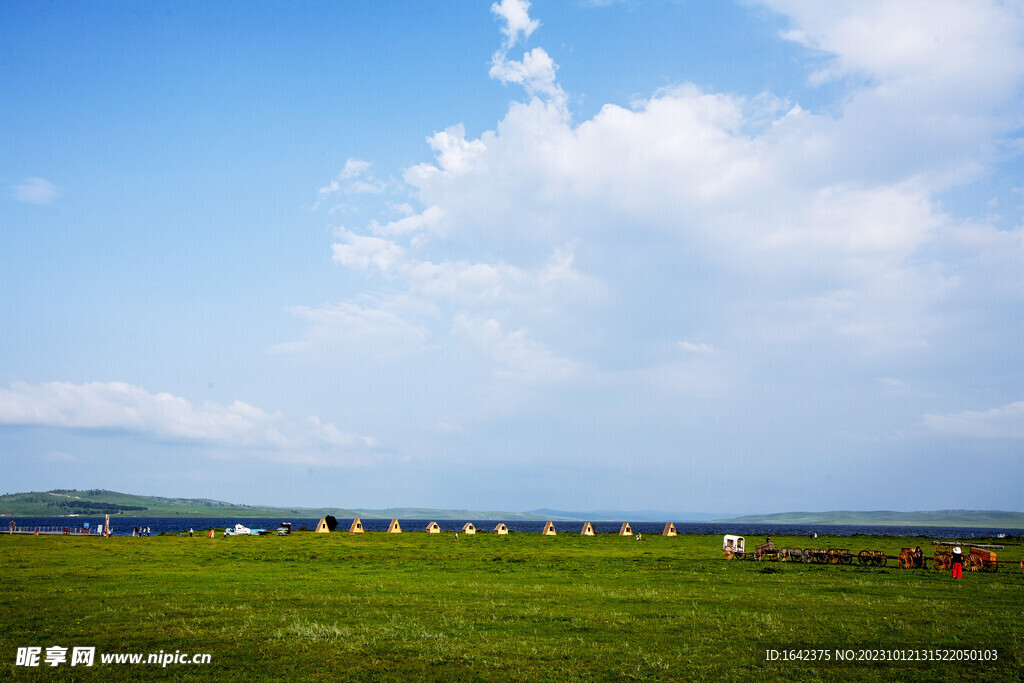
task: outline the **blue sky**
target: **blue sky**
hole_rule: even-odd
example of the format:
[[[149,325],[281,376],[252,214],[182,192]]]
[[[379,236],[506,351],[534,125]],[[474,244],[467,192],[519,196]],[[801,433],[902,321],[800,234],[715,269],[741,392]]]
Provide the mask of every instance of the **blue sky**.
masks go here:
[[[595,2],[403,2],[4,4],[0,11],[0,455],[6,492],[71,487],[285,505],[398,506],[523,510],[620,508],[734,513],[840,509],[1023,509],[1024,389],[1022,385],[1024,8],[1019,2]]]

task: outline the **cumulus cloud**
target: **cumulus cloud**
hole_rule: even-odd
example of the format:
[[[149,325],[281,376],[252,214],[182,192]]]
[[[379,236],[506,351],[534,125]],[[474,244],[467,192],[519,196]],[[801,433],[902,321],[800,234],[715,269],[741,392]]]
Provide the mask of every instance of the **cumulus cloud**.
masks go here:
[[[1024,400],[981,411],[969,410],[945,415],[927,414],[922,420],[925,427],[942,435],[990,439],[995,438],[1024,439]]]
[[[770,93],[721,93],[678,82],[629,103],[608,103],[587,120],[573,121],[551,56],[540,46],[512,55],[539,28],[527,2],[508,0],[492,5],[504,38],[491,60],[489,77],[523,89],[494,128],[473,137],[458,123],[426,138],[435,159],[404,169],[408,206],[399,220],[372,222],[363,231],[342,230],[333,259],[411,306],[400,318],[438,338],[447,331],[482,352],[500,377],[558,377],[585,384],[584,375],[609,376],[623,347],[630,349],[633,374],[655,388],[705,396],[749,378],[758,368],[734,364],[797,348],[825,358],[868,363],[936,349],[966,324],[957,307],[996,296],[1018,303],[1024,265],[1024,229],[1001,230],[981,219],[964,219],[944,206],[942,193],[989,170],[999,148],[1018,126],[1023,68],[1021,10],[1017,5],[945,1],[927,5],[898,1],[828,4],[783,0],[765,3],[791,21],[784,38],[816,51],[814,83],[834,82],[843,92],[828,111],[815,111]],[[674,348],[684,354],[668,359],[648,350]],[[692,335],[715,339],[728,354]],[[872,367],[870,377],[900,370]]]
[[[345,241],[333,245],[333,258],[335,262],[350,268],[365,270],[372,266],[382,271],[387,271],[405,260],[404,250],[397,244],[387,239],[362,235],[342,230],[340,235]]]
[[[22,183],[13,186],[11,189],[12,195],[16,200],[21,202],[39,205],[45,205],[52,204],[56,199],[59,192],[59,188],[51,182],[45,179],[37,177],[26,178]]]
[[[373,438],[341,432],[332,424],[324,424],[314,417],[300,423],[240,401],[235,401],[226,406],[213,402],[196,405],[184,398],[163,392],[155,394],[123,382],[93,382],[82,384],[59,382],[33,384],[17,382],[0,391],[0,424],[87,430],[121,430],[149,438],[237,449],[255,450],[272,459],[307,459],[311,452],[340,448],[355,451],[367,451],[378,446]],[[336,464],[345,464],[344,458]]]
[[[491,11],[504,21],[504,25],[501,30],[505,36],[507,45],[511,46],[517,43],[520,38],[528,38],[540,25],[539,20],[529,18],[529,10],[531,3],[527,0],[502,0],[501,2],[492,4]]]
[[[540,26],[539,21],[530,18],[528,12],[531,3],[525,0],[502,0],[502,2],[493,4],[490,10],[504,21],[502,32],[505,36],[505,40],[501,48],[492,57],[490,76],[504,83],[515,83],[523,86],[529,95],[544,97],[564,108],[567,98],[565,93],[557,83],[555,63],[543,48],[537,47],[525,53],[521,61],[511,60],[507,57],[510,51],[520,40],[528,37]]]

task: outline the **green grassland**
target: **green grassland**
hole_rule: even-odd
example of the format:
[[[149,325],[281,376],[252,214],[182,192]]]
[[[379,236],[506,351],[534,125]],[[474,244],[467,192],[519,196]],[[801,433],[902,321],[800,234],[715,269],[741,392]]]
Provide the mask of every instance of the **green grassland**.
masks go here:
[[[720,536],[644,537],[517,534],[471,536],[334,532],[255,537],[74,538],[0,535],[0,616],[0,679],[13,680],[442,680],[519,681],[666,680],[1020,680],[1024,671],[1024,576],[1018,564],[954,581],[943,571],[864,567],[722,560]],[[98,653],[179,651],[212,654],[210,665],[99,665],[90,668],[15,666],[17,647],[95,646]],[[766,649],[869,650],[971,648],[999,650],[997,662],[767,662]],[[928,540],[862,536],[816,539],[814,546],[882,550],[895,556],[903,545],[919,544],[932,554]],[[1000,550],[1000,558],[1020,562],[1021,546]],[[773,538],[778,545],[808,546],[807,538]]]

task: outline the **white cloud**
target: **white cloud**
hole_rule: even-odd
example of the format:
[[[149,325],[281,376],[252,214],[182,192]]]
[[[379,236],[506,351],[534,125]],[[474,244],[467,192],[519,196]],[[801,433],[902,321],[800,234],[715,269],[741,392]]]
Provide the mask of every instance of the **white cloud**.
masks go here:
[[[375,224],[371,227],[375,234],[390,236],[398,236],[420,231],[436,229],[444,216],[443,210],[436,206],[431,206],[421,213],[410,215],[395,221],[390,222],[384,225]]]
[[[566,380],[577,370],[577,364],[569,359],[560,357],[544,345],[530,338],[529,332],[525,328],[506,333],[496,319],[473,319],[460,314],[455,320],[455,328],[458,335],[467,340],[484,354],[499,364],[499,368],[495,374],[501,378],[530,382],[548,382]]]
[[[340,303],[334,305],[314,308],[302,306],[289,309],[292,314],[306,321],[310,324],[302,341],[283,344],[273,347],[272,351],[288,353],[314,353],[339,351],[343,353],[347,350],[350,356],[382,359],[408,352],[420,347],[430,336],[429,330],[409,322],[389,310],[366,308],[350,303]]]
[[[327,185],[319,189],[320,200],[315,204],[314,209],[328,196],[343,190],[350,194],[382,194],[385,186],[384,182],[370,177],[361,179],[373,164],[369,162],[348,157],[341,173]]]
[[[305,461],[311,457],[310,453],[340,447],[360,451],[376,447],[376,441],[372,438],[340,432],[333,424],[322,424],[318,418],[311,418],[305,424],[292,422],[280,414],[268,413],[255,406],[239,401],[224,406],[214,402],[207,402],[197,406],[186,399],[167,393],[150,393],[138,387],[121,382],[75,384],[64,382],[32,384],[18,382],[0,391],[0,424],[91,430],[121,430],[156,439],[178,441],[236,449],[255,449],[263,452],[263,458]],[[325,458],[324,463],[334,462],[331,458]]]
[[[347,267],[362,270],[368,269],[371,265],[382,271],[387,271],[405,260],[404,250],[392,241],[381,238],[361,235],[343,230],[340,236],[345,239],[345,243],[337,243],[332,246],[334,261]]]
[[[59,192],[59,188],[49,181],[38,177],[32,177],[24,180],[21,184],[15,185],[11,188],[13,197],[18,201],[38,205],[48,205],[53,203],[56,199]]]
[[[373,165],[369,162],[352,158],[348,158],[343,169],[339,175],[339,179],[350,179],[355,178],[363,174]]]
[[[557,78],[558,66],[542,47],[526,50],[517,62],[509,52],[538,28],[525,2],[495,4],[505,39],[489,65],[491,78],[522,86],[525,94],[492,129],[470,139],[460,123],[427,138],[435,160],[404,170],[410,202],[401,219],[370,223],[362,235],[346,231],[333,249],[336,262],[366,275],[368,285],[387,283],[389,294],[410,307],[399,317],[442,346],[446,332],[477,349],[502,378],[561,378],[578,386],[639,382],[659,395],[736,398],[759,374],[805,374],[802,364],[848,364],[872,378],[901,371],[885,363],[913,354],[933,359],[966,324],[959,307],[998,295],[1019,302],[1024,269],[1024,229],[998,230],[984,220],[959,218],[943,202],[943,191],[981,176],[1013,125],[1024,69],[997,63],[1001,54],[1018,54],[1017,27],[1018,9],[992,4],[957,28],[962,3],[893,3],[838,4],[772,3],[792,18],[790,38],[822,52],[829,62],[816,81],[833,80],[841,94],[825,114],[765,92],[745,96],[707,91],[689,83],[674,84],[628,104],[606,104],[591,119],[573,121]],[[970,43],[954,49],[978,69],[993,69],[965,88],[985,101],[963,101],[954,93],[968,72],[932,43],[954,44],[960,37]],[[872,54],[868,37],[877,33],[882,50]],[[690,337],[693,333],[712,339],[730,351]],[[805,354],[793,368],[778,359]],[[664,350],[683,352],[666,361]]]
[[[513,46],[521,37],[525,39],[535,30],[539,27],[540,23],[537,19],[531,19],[528,12],[531,4],[528,0],[502,0],[491,5],[491,11],[504,21],[504,25],[501,30],[506,37],[507,46]]]
[[[983,411],[968,410],[957,413],[942,415],[928,414],[923,417],[923,423],[926,428],[945,435],[987,439],[994,438],[1024,439],[1024,401],[1019,401]]]
[[[521,61],[508,60],[508,52],[517,44],[521,38],[525,39],[540,26],[538,21],[529,18],[528,10],[531,4],[525,0],[502,0],[502,2],[493,4],[490,10],[504,20],[502,31],[505,36],[505,40],[501,48],[493,54],[489,76],[504,83],[515,83],[523,86],[529,95],[546,97],[563,111],[567,100],[566,94],[558,84],[555,75],[557,67],[551,58],[543,48],[537,47],[525,53]]]
[[[713,346],[703,342],[695,343],[687,341],[679,341],[678,346],[681,350],[688,353],[703,354],[711,354],[718,353],[718,349]]]

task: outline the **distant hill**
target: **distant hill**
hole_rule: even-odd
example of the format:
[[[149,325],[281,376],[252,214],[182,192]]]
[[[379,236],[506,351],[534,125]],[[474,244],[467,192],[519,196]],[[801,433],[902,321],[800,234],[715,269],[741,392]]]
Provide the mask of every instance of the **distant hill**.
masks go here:
[[[109,514],[130,517],[273,517],[285,516],[318,517],[330,514],[340,518],[351,518],[359,515],[350,510],[337,508],[311,508],[256,506],[241,505],[209,499],[171,498],[136,495],[98,489],[81,491],[77,490],[56,489],[50,491],[7,494],[0,496],[0,515],[29,517],[77,515],[100,515]]]
[[[91,516],[110,514],[125,517],[231,517],[246,518],[269,517],[293,517],[316,518],[331,514],[340,519],[351,519],[355,517],[374,519],[402,518],[407,519],[464,520],[545,521],[549,519],[564,519],[535,513],[517,513],[498,511],[446,510],[423,508],[355,509],[258,506],[243,505],[208,499],[172,498],[136,495],[104,490],[57,489],[44,492],[31,492],[0,495],[0,516],[43,517],[74,515]]]
[[[706,522],[723,515],[714,513],[694,512],[669,512],[658,510],[637,510],[633,511],[611,510],[597,510],[586,512],[553,510],[545,508],[531,511],[531,513],[546,519],[570,521],[619,521],[642,522],[673,522],[677,523],[696,522]]]
[[[759,515],[748,515],[726,519],[717,519],[712,521],[725,523],[774,524],[860,525],[867,526],[926,526],[1004,528],[1024,529],[1024,513],[1003,511],[939,510],[906,512],[898,511],[837,511],[815,512],[793,512]]]

